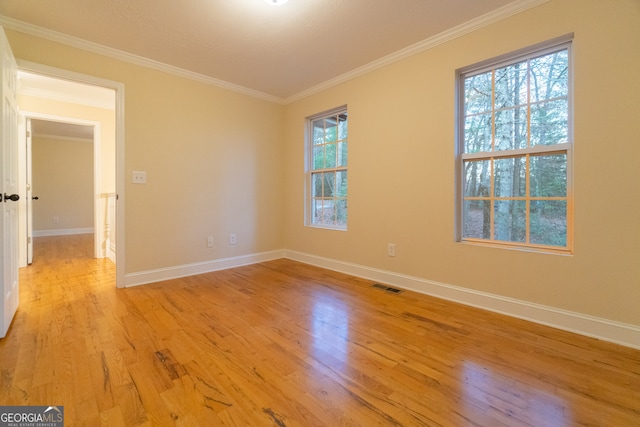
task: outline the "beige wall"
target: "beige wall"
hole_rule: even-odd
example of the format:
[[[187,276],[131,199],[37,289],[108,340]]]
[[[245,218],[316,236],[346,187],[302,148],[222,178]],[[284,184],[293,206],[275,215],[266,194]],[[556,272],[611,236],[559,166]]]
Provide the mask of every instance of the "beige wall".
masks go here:
[[[49,138],[45,137],[34,137],[32,141],[33,195],[40,198],[33,203],[33,228],[35,233],[50,230],[61,230],[89,228],[94,228],[94,202],[93,167],[94,159],[92,142]],[[53,217],[58,217],[59,222],[54,224]]]
[[[102,222],[99,226],[100,230],[94,230],[96,238],[102,238],[98,245],[107,255],[107,238],[115,239],[112,225],[107,228],[107,195],[116,191],[115,162],[116,149],[115,144],[115,110],[95,107],[24,95],[18,95],[18,104],[21,111],[27,115],[37,115],[54,116],[58,118],[64,118],[74,121],[78,120],[89,123],[97,123],[99,128],[99,144],[100,148],[99,159],[99,173],[101,178],[98,186],[94,189],[94,182],[93,169],[90,181],[92,187],[91,203],[93,203],[93,191],[97,191],[98,196],[97,207],[102,214]],[[58,228],[78,228],[74,226],[67,226],[66,221],[61,220],[60,224],[52,224],[49,212],[34,219],[42,222],[38,224],[34,224],[35,230],[48,230]],[[87,227],[95,228],[93,218]],[[92,153],[91,164],[93,166],[94,158]],[[105,235],[108,229],[112,236]],[[94,204],[90,210],[95,213]],[[35,168],[35,173],[40,172]]]
[[[285,128],[287,163],[286,177],[285,246],[293,250],[530,302],[623,322],[640,326],[640,199],[639,195],[640,123],[640,3],[635,0],[552,0],[546,4],[287,106]],[[575,93],[575,154],[574,159],[575,245],[572,257],[475,246],[454,242],[454,77],[455,69],[573,32],[574,37]],[[347,232],[321,230],[304,227],[303,194],[304,163],[303,138],[305,116],[348,103],[349,113],[349,219]],[[386,256],[386,243],[396,243],[396,258]]]
[[[101,176],[100,193],[115,193],[115,110],[95,107],[24,95],[18,95],[18,104],[21,112],[29,113],[33,113],[98,123],[100,127],[100,160]]]
[[[283,248],[283,169],[282,136],[284,107],[205,84],[109,58],[13,31],[6,30],[15,58],[121,82],[125,87],[125,273],[139,272],[279,249]],[[135,185],[130,182],[132,170],[147,171],[147,185]],[[228,233],[237,233],[238,244],[234,246],[228,245]],[[214,248],[206,248],[206,236],[214,236]]]
[[[148,185],[126,184],[126,271],[135,272],[283,248],[526,301],[640,326],[639,212],[640,146],[637,141],[640,130],[640,56],[640,9],[637,0],[552,0],[543,5],[284,107],[11,31],[7,35],[18,58],[125,83],[125,167],[127,179],[133,169],[147,171]],[[457,68],[572,32],[575,33],[575,151],[574,162],[575,244],[572,257],[465,245],[454,242],[454,73]],[[349,229],[345,232],[304,228],[304,118],[308,115],[348,103],[350,123]],[[238,232],[238,246],[230,247],[225,243],[229,232]],[[397,257],[386,257],[386,244],[397,244]],[[215,236],[216,248],[205,249],[205,235]]]

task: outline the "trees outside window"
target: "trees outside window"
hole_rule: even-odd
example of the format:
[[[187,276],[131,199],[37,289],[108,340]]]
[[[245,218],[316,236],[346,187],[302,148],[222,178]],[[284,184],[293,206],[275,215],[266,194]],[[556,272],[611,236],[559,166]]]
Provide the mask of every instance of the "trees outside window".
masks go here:
[[[321,114],[308,119],[307,154],[307,182],[308,190],[307,225],[341,229],[347,229],[347,196],[348,176],[347,171],[348,149],[348,117],[346,107]]]
[[[565,40],[495,61],[458,71],[458,164],[459,182],[458,240],[522,247],[561,250],[571,250],[571,195],[570,170],[572,149],[570,75],[570,41]]]

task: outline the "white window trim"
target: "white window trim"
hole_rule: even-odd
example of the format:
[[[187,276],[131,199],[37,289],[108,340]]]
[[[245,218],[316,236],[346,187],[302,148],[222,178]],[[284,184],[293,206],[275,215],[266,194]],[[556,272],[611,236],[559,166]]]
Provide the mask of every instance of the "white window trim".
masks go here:
[[[311,179],[313,170],[312,131],[312,125],[313,121],[324,117],[348,112],[347,104],[334,108],[309,116],[305,118],[305,139],[304,143],[305,147],[305,168],[304,217],[304,225],[313,228],[341,231],[347,231],[348,221],[349,221],[347,216],[347,223],[344,227],[340,226],[313,223],[311,203],[313,198],[312,181]],[[348,165],[345,167],[340,167],[341,170],[348,170]],[[349,136],[346,140],[349,141]]]
[[[462,68],[456,70],[455,77],[455,177],[454,182],[455,190],[454,238],[457,243],[538,252],[567,255],[573,254],[573,219],[574,209],[573,186],[573,159],[574,137],[573,129],[574,103],[573,76],[574,62],[572,46],[574,34],[570,33],[566,35]],[[550,146],[538,146],[515,150],[500,151],[500,156],[491,155],[495,152],[464,153],[464,136],[462,131],[464,127],[464,93],[463,76],[468,77],[536,56],[557,51],[566,48],[568,51],[569,60],[568,81],[569,90],[568,99],[569,116],[568,121],[568,142]],[[555,152],[567,152],[567,192],[566,196],[567,208],[567,227],[566,246],[562,247],[473,238],[463,238],[463,199],[462,184],[464,180],[464,170],[463,165],[465,160],[528,155],[540,153],[552,153]]]

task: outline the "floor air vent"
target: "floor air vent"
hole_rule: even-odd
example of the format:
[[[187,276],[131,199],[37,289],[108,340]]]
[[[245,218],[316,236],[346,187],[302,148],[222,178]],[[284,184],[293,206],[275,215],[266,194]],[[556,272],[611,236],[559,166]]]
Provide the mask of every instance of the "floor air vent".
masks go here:
[[[390,293],[397,294],[401,293],[403,291],[400,289],[381,284],[373,284],[372,287],[383,290]]]

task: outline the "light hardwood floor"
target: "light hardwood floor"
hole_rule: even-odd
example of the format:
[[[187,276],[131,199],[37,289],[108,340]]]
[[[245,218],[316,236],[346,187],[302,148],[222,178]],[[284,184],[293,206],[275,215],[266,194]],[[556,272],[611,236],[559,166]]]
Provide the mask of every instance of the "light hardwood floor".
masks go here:
[[[0,341],[0,405],[64,405],[66,426],[172,425],[193,426],[399,426],[640,426],[640,351],[588,338],[410,292],[394,294],[372,287],[374,283],[287,260],[275,261],[128,289],[114,288],[114,268],[110,261],[91,259],[91,236],[37,238],[35,264],[21,271],[21,305],[7,337]]]

